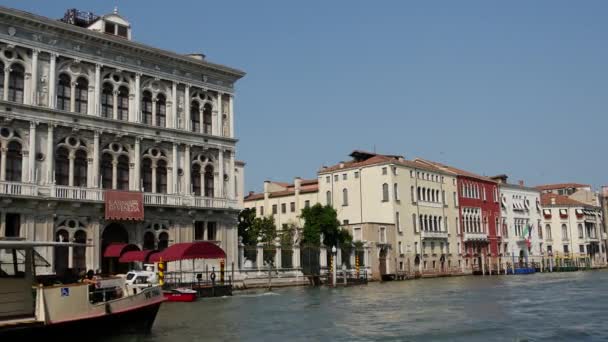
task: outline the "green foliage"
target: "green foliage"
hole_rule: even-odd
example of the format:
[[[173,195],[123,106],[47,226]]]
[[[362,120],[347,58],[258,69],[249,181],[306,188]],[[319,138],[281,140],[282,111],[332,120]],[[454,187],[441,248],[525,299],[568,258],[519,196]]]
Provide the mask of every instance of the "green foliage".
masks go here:
[[[292,224],[283,224],[282,227],[280,234],[279,233],[281,246],[284,248],[288,248],[292,247],[293,243],[293,239],[295,232],[296,229],[298,229],[295,224],[291,223]]]
[[[352,237],[348,231],[340,229],[340,224],[337,218],[337,212],[330,206],[323,206],[319,203],[311,207],[303,208],[301,216],[305,222],[303,229],[303,234],[302,243],[310,245],[319,246],[321,242],[320,235],[324,234],[324,244],[327,246],[349,246],[352,242]]]
[[[252,246],[258,244],[258,237],[262,237],[262,242],[267,243],[272,242],[277,235],[275,223],[273,217],[256,217],[255,210],[251,209],[244,209],[239,213],[238,234],[243,237],[243,243],[248,246]]]

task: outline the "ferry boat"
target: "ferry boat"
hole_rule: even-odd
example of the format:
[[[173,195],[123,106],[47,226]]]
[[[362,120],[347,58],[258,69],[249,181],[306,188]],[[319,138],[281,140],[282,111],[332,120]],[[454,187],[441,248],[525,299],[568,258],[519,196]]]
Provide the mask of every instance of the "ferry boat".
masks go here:
[[[159,286],[157,272],[151,271],[152,265],[148,265],[146,270],[139,271],[135,270],[129,271],[125,276],[127,284],[134,288],[145,288],[155,284]],[[197,298],[197,291],[188,288],[182,287],[169,290],[163,290],[163,296],[170,302],[194,302]]]
[[[125,278],[117,277],[95,280],[90,283],[84,282],[47,285],[40,284],[36,279],[34,261],[35,247],[84,246],[80,244],[57,242],[40,242],[5,240],[0,240],[0,339],[10,337],[42,337],[46,339],[51,336],[88,337],[125,332],[149,332],[153,324],[161,304],[166,300],[159,286],[150,285],[133,287],[126,283]]]

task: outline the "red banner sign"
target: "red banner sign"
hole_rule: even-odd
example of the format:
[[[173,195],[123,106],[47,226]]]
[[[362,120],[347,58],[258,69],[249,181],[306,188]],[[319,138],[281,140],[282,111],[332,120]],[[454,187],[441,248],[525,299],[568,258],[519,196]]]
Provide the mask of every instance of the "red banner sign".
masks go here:
[[[109,190],[105,192],[105,220],[144,220],[143,193],[139,192],[113,191]]]

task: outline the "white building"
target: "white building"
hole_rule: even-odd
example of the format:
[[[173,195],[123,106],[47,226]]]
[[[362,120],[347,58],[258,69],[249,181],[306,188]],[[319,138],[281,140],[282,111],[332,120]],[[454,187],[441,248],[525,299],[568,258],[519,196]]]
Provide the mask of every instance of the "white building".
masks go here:
[[[132,41],[132,26],[116,12],[102,17],[70,9],[60,21],[0,6],[0,198],[0,237],[18,237],[42,241],[52,240],[86,242],[94,248],[67,250],[44,248],[38,251],[49,262],[49,266],[39,269],[39,273],[61,272],[66,269],[107,269],[108,263],[104,255],[106,246],[114,242],[131,243],[145,249],[162,249],[173,243],[200,240],[216,241],[226,252],[228,264],[236,258],[237,235],[235,226],[242,189],[243,164],[235,165],[236,140],[234,133],[234,84],[245,74],[241,71],[209,62],[201,55],[181,55]],[[106,213],[108,194],[141,197],[144,211],[143,220],[135,216],[119,221]]]
[[[507,262],[512,262],[512,258],[517,262],[538,262],[540,263],[542,256],[546,254],[546,246],[543,237],[541,213],[540,190],[524,186],[522,181],[518,184],[508,184],[506,175],[501,175],[492,178],[499,182],[499,187],[501,207],[501,223],[499,227],[498,235],[502,237],[499,252]]]

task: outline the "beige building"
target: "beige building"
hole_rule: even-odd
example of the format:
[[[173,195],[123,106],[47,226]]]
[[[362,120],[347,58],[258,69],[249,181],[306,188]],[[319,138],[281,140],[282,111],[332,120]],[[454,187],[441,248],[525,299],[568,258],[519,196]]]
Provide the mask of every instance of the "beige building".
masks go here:
[[[273,215],[277,229],[279,230],[285,225],[294,225],[298,227],[302,227],[303,222],[301,222],[300,215],[302,208],[318,203],[318,185],[316,179],[310,180],[306,180],[296,177],[292,184],[280,182],[264,181],[264,193],[256,193],[250,192],[244,199],[244,208],[254,208],[257,216],[266,216]]]
[[[455,175],[415,161],[409,161],[400,156],[375,154],[362,151],[351,152],[352,160],[318,170],[318,179],[307,181],[296,178],[293,184],[265,181],[263,193],[251,193],[245,197],[244,207],[256,209],[257,215],[273,215],[279,228],[284,224],[293,223],[302,228],[303,223],[299,218],[300,208],[318,203],[331,205],[336,211],[343,228],[349,229],[355,241],[361,241],[364,247],[361,262],[376,280],[384,275],[420,272],[424,274],[436,274],[444,272],[460,272],[461,261],[459,252],[460,248],[457,236],[458,215]],[[352,266],[354,256],[349,259]]]
[[[541,197],[544,235],[547,246],[547,253],[550,255],[584,261],[588,257],[591,261],[593,266],[606,266],[606,233],[602,218],[601,210],[599,206],[590,205],[556,193],[543,193]]]

